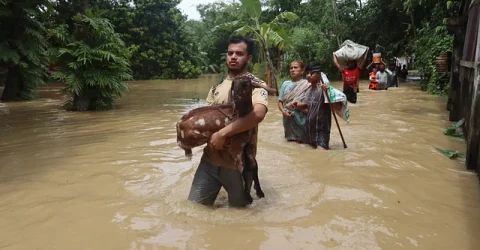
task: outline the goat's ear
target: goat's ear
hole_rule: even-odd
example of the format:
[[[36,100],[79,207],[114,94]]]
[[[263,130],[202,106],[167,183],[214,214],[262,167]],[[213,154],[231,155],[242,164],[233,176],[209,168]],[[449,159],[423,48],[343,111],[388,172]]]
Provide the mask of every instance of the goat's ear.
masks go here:
[[[276,89],[268,87],[266,84],[262,84],[257,82],[252,81],[252,86],[255,88],[263,88],[269,92],[272,93],[276,93],[277,91]]]
[[[268,92],[273,94],[278,92],[276,91],[278,90],[268,87],[263,88],[268,91]]]

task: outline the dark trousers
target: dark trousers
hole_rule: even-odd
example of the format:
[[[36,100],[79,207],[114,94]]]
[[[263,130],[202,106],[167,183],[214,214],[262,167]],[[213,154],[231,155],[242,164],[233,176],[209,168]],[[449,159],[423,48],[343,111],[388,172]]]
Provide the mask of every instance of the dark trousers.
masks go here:
[[[239,207],[244,207],[251,204],[245,193],[245,185],[243,177],[239,171],[233,169],[215,166],[203,160],[202,159],[197,169],[193,181],[188,200],[205,205],[213,205],[221,188],[224,187],[228,194],[228,201],[230,206]],[[248,178],[249,180],[248,187],[251,187],[251,182],[252,178]]]
[[[321,124],[317,126],[319,131],[316,133],[319,133],[318,138],[317,136],[318,140],[314,143],[318,146],[320,146],[324,148],[325,149],[329,149],[330,134],[331,130],[332,111],[329,104],[322,101],[322,104],[319,110],[319,116]]]
[[[351,86],[345,86],[345,84],[343,88],[343,92],[346,96],[348,102],[349,101],[351,103],[356,103],[357,101],[357,94]]]
[[[390,78],[387,85],[389,86],[387,87],[394,87],[392,86],[398,87],[398,81],[397,76],[392,76],[392,78]]]

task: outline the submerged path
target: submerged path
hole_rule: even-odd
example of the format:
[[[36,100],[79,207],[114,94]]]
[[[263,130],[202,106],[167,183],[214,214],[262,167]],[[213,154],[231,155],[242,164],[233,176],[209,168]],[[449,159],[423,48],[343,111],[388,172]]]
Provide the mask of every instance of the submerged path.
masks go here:
[[[368,91],[366,83],[362,83],[358,104],[351,105],[351,123],[339,120],[349,149],[344,150],[336,126],[332,124],[332,150],[326,152],[284,142],[281,116],[276,107],[276,97],[270,97],[269,112],[260,127],[258,159],[262,186],[267,198],[255,201],[250,208],[242,210],[228,208],[225,191],[221,192],[213,209],[192,204],[186,200],[194,173],[201,154],[201,148],[195,149],[193,161],[187,161],[176,144],[174,124],[183,112],[200,105],[208,90],[215,76],[185,81],[133,82],[131,91],[122,98],[115,111],[92,113],[66,113],[60,106],[63,100],[58,87],[45,87],[40,90],[40,99],[31,102],[0,104],[0,250],[52,249],[113,249],[117,250],[170,249],[337,249],[392,250],[396,249],[475,250],[480,248],[480,194],[477,176],[466,170],[461,159],[451,160],[436,151],[435,147],[466,152],[463,140],[444,136],[443,132],[449,125],[444,98],[427,95],[414,84],[404,84],[386,91]]]

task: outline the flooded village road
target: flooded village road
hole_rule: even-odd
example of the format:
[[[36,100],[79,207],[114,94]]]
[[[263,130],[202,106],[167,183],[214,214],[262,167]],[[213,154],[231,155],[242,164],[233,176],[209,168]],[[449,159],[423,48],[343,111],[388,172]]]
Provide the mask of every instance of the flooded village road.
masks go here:
[[[222,189],[214,208],[207,208],[187,202],[188,192],[203,148],[196,148],[192,161],[188,161],[176,144],[175,123],[180,116],[191,108],[201,106],[210,86],[217,80],[217,76],[206,76],[199,79],[184,81],[153,81],[132,83],[130,92],[120,99],[116,110],[105,112],[72,113],[64,111],[61,105],[64,100],[59,87],[51,86],[40,88],[38,100],[18,103],[0,103],[0,240],[0,250],[57,249],[141,250],[154,249],[305,249],[394,250],[398,249],[467,250],[480,250],[480,194],[477,176],[466,170],[461,159],[451,160],[438,152],[435,147],[465,152],[465,142],[442,134],[449,125],[444,99],[421,92],[416,84],[404,84],[386,91],[368,91],[366,82],[362,83],[358,104],[351,104],[351,123],[339,120],[349,149],[343,149],[336,125],[332,124],[331,151],[320,151],[284,141],[281,115],[276,106],[277,97],[270,97],[268,117],[260,124],[258,160],[260,167],[259,173],[266,199],[256,200],[249,209],[228,209],[226,195]]]

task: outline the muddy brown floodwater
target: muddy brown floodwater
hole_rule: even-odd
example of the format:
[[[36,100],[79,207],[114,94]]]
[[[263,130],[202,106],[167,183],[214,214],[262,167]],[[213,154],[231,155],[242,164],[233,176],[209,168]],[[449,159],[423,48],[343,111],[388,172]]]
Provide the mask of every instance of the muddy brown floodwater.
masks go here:
[[[444,136],[442,131],[450,125],[445,107],[445,99],[420,92],[418,85],[405,83],[385,91],[368,91],[366,82],[362,83],[358,104],[351,105],[351,123],[340,122],[348,147],[344,150],[336,126],[332,124],[332,150],[327,152],[284,142],[281,116],[276,107],[276,97],[270,97],[267,117],[260,126],[258,161],[260,165],[260,177],[266,199],[256,200],[247,210],[227,207],[226,193],[222,190],[213,209],[189,203],[187,197],[202,148],[196,148],[192,161],[188,161],[176,144],[175,121],[188,110],[202,105],[209,87],[218,80],[218,76],[206,76],[196,80],[133,82],[129,93],[119,100],[117,109],[109,112],[75,113],[64,111],[61,106],[64,99],[58,86],[42,87],[39,92],[39,99],[29,102],[0,104],[0,250],[58,249],[80,250],[206,249],[355,249],[375,250],[415,249],[480,250],[480,200],[478,179],[475,174],[465,170],[463,159],[450,160],[434,148],[455,149],[466,152],[463,140]]]

